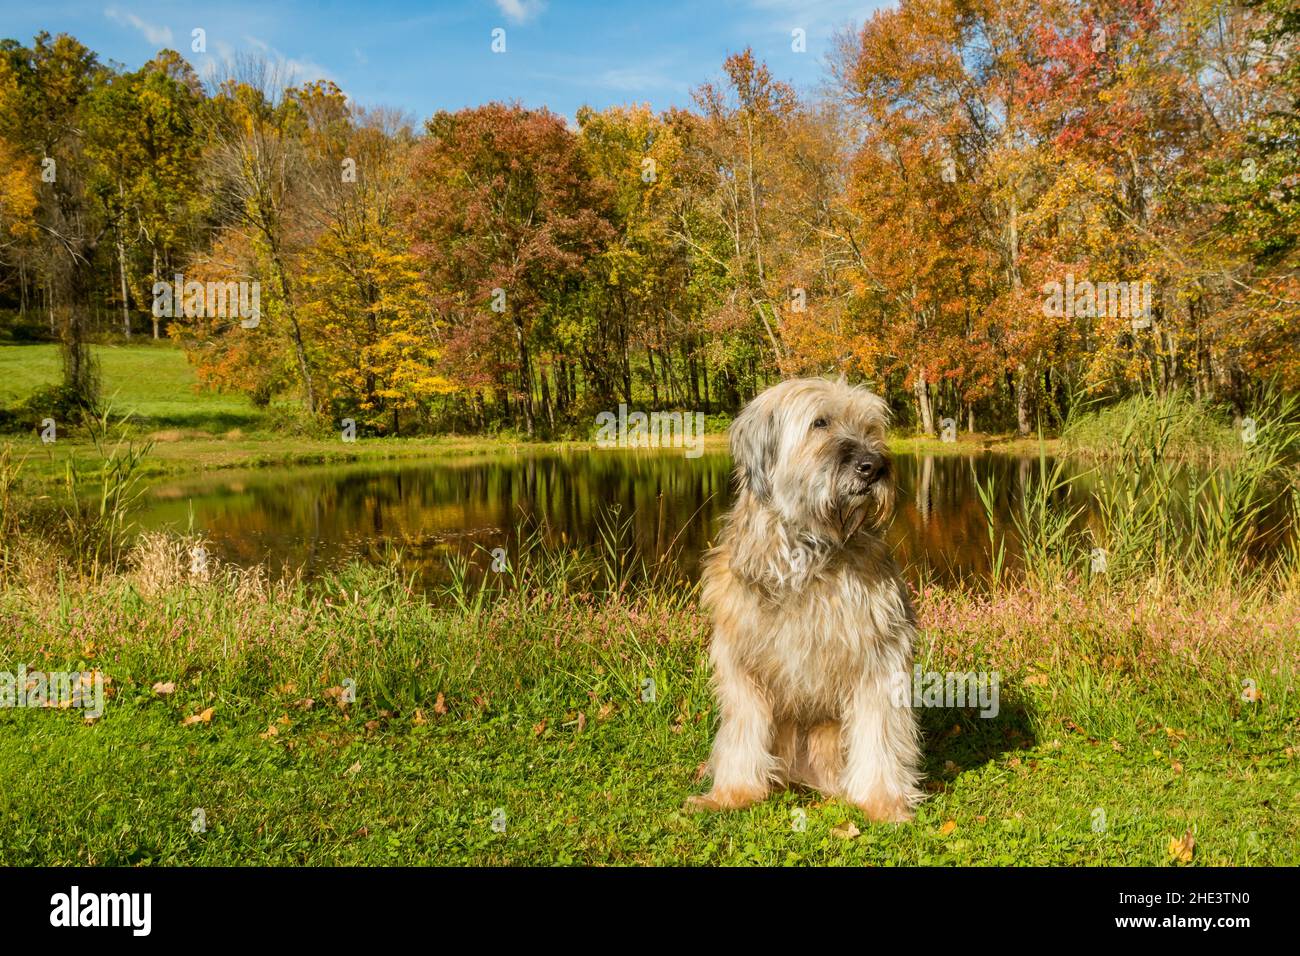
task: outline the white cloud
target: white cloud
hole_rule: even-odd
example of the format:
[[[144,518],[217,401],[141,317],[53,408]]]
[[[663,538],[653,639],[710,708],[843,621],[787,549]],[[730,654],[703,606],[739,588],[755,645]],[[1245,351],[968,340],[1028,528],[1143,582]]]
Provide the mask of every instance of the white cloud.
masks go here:
[[[496,6],[508,20],[516,24],[523,24],[535,18],[544,10],[546,5],[544,0],[495,0]]]
[[[120,24],[132,27],[140,32],[151,43],[157,45],[170,45],[174,39],[170,28],[149,23],[132,13],[128,12],[123,12],[114,7],[109,7],[104,12],[106,17]]]
[[[687,86],[680,79],[676,79],[658,70],[633,67],[607,69],[594,79],[595,85],[605,88],[628,93],[646,93],[663,89],[683,89]]]
[[[860,26],[874,11],[891,4],[894,0],[744,0],[752,14],[772,19],[772,27],[784,33],[793,27],[803,27],[811,35],[829,35],[835,30],[846,25]]]

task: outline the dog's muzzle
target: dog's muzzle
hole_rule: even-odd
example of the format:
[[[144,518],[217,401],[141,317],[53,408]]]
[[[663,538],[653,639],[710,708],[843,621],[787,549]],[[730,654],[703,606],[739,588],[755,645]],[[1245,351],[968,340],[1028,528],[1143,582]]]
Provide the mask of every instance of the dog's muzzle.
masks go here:
[[[872,451],[868,451],[868,453],[858,458],[857,462],[853,462],[853,470],[858,473],[858,477],[870,485],[874,485],[885,472],[885,457]]]
[[[875,452],[867,452],[858,456],[854,463],[854,471],[864,491],[868,489],[883,477],[887,469],[887,463],[884,456]]]

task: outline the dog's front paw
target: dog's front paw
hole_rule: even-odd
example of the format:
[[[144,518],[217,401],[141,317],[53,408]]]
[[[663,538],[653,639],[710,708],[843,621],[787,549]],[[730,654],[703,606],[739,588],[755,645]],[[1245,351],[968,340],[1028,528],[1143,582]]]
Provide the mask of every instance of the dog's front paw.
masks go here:
[[[914,820],[915,814],[913,806],[906,798],[889,795],[880,795],[852,801],[871,822],[909,823]]]
[[[708,793],[689,797],[686,801],[683,809],[689,812],[705,812],[741,809],[761,801],[766,795],[765,791],[733,788],[715,788]]]

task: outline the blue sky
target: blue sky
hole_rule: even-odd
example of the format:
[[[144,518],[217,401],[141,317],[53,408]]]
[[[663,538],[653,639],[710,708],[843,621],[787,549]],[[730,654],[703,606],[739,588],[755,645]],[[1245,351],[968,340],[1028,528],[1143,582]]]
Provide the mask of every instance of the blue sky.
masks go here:
[[[719,75],[725,55],[751,45],[778,77],[810,91],[822,81],[828,42],[836,28],[860,22],[888,0],[639,0],[431,0],[364,3],[335,0],[180,2],[46,0],[0,0],[0,35],[28,43],[39,30],[71,33],[106,59],[137,68],[163,45],[179,50],[202,72],[206,62],[244,51],[259,52],[294,69],[299,80],[328,77],[363,105],[398,107],[420,120],[437,111],[497,100],[518,100],[529,106],[545,105],[571,119],[579,106],[643,102],[655,108],[690,104],[690,89]],[[199,26],[206,31],[207,55],[191,52],[191,30]],[[791,30],[806,30],[807,53],[791,52]],[[492,53],[492,30],[505,29],[505,54]]]

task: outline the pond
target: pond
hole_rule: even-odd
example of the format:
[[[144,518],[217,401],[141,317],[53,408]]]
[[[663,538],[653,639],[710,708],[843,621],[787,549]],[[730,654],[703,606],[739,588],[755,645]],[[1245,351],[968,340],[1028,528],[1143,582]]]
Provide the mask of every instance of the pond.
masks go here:
[[[700,554],[715,540],[720,520],[732,501],[731,461],[723,452],[687,459],[678,451],[577,450],[458,460],[228,471],[165,482],[151,489],[139,520],[141,528],[202,531],[216,556],[239,565],[266,564],[270,569],[301,568],[309,576],[352,559],[378,560],[397,545],[406,570],[427,586],[449,580],[448,558],[456,554],[469,555],[480,569],[491,563],[491,550],[503,547],[513,558],[520,540],[535,532],[561,547],[598,547],[602,532],[624,524],[623,541],[649,563],[669,562],[674,575],[693,580],[698,573]],[[949,583],[985,576],[989,569],[989,531],[975,482],[994,477],[997,490],[996,524],[1008,536],[1009,566],[1016,564],[1013,513],[1022,489],[1038,472],[1038,458],[985,455],[897,456],[898,505],[887,536],[907,577]]]

